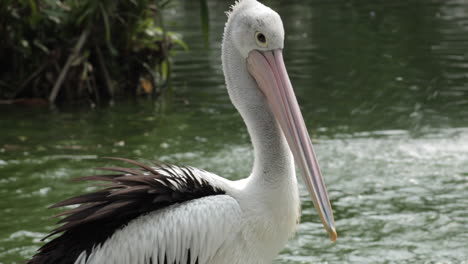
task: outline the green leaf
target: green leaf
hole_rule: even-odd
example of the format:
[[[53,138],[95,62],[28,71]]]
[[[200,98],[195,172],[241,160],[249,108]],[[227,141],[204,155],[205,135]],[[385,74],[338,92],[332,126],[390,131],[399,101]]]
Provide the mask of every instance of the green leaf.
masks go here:
[[[77,22],[78,25],[82,24],[92,13],[92,10],[88,9],[87,9],[78,17]]]
[[[183,41],[179,34],[173,32],[169,32],[167,33],[170,38],[172,42],[178,45],[184,49],[184,51],[188,51],[189,50],[189,46]]]
[[[162,1],[159,3],[159,7],[162,8],[166,7],[166,5],[167,5],[172,1],[170,0],[165,0],[167,1]]]
[[[38,11],[38,7],[35,0],[29,0],[29,5],[31,9],[30,23],[33,28],[37,25],[40,19],[40,15]]]
[[[164,81],[165,80],[168,78],[169,72],[169,63],[167,59],[165,60],[161,63],[161,75]]]
[[[34,39],[33,44],[44,52],[44,53],[49,54],[50,51],[49,50],[46,46],[37,39]]]

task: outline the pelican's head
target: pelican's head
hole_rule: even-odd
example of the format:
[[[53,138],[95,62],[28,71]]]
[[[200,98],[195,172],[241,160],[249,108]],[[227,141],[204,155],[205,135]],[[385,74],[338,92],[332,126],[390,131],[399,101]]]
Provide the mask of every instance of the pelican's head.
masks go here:
[[[278,14],[270,8],[254,0],[241,0],[234,6],[229,14],[232,29],[230,33],[235,47],[244,58],[248,57],[250,52],[254,50],[265,51],[279,49],[283,49],[284,43],[284,30],[281,18]]]
[[[296,163],[301,169],[307,187],[324,226],[334,242],[337,236],[332,211],[327,192],[313,148],[284,63],[282,53],[284,42],[284,28],[280,17],[276,12],[255,0],[240,0],[233,7],[225,28],[223,44],[223,67],[228,83],[228,89],[231,99],[245,119],[259,109],[261,105],[267,105],[282,131],[287,141]]]

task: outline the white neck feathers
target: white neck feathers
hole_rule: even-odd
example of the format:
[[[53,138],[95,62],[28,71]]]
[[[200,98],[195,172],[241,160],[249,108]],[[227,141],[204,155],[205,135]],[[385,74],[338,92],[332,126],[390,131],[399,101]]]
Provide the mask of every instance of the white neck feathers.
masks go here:
[[[236,49],[231,38],[231,25],[229,20],[226,25],[222,48],[222,61],[226,84],[231,100],[240,113],[246,124],[254,149],[254,154],[255,160],[251,178],[265,183],[274,184],[282,183],[282,179],[295,178],[294,161],[284,136],[270,110],[265,97],[257,86],[255,81],[248,72],[246,61]]]

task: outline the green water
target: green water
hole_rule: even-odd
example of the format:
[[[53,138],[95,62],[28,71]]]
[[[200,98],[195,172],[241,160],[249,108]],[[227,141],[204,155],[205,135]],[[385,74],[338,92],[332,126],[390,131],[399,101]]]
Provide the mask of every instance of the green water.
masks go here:
[[[303,214],[298,232],[274,263],[468,263],[468,4],[464,1],[405,1],[351,0],[281,1],[265,1],[282,15],[287,35],[284,53],[288,70],[316,149],[334,208],[339,237],[336,243],[329,242],[305,189],[301,186]],[[242,121],[231,105],[225,91],[220,63],[220,45],[226,9],[232,1],[210,1],[210,48],[205,50],[198,22],[198,1],[186,1],[178,4],[167,14],[171,29],[182,32],[191,49],[189,53],[179,53],[174,72],[174,92],[163,107],[147,101],[117,102],[113,107],[50,110],[0,105],[0,263],[19,263],[31,256],[41,244],[40,239],[54,227],[54,220],[48,218],[57,211],[44,209],[62,199],[89,190],[89,185],[70,183],[69,179],[95,173],[91,168],[117,163],[98,158],[104,156],[120,156],[132,158],[155,159],[178,164],[188,164],[209,170],[232,179],[248,176],[252,162],[251,146]]]

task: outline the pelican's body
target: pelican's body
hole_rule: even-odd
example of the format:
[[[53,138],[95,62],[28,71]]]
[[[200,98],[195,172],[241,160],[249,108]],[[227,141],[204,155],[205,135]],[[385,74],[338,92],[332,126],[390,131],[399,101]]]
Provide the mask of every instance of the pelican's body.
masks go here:
[[[61,214],[68,216],[62,220],[63,225],[52,232],[61,235],[44,245],[29,263],[122,264],[190,263],[207,264],[242,264],[271,263],[294,232],[300,216],[300,206],[294,159],[300,167],[322,221],[334,240],[336,236],[331,209],[326,191],[306,129],[282,60],[284,32],[280,17],[276,12],[254,0],[241,0],[233,7],[225,28],[222,51],[223,68],[230,97],[246,123],[254,148],[255,160],[251,175],[240,181],[231,181],[208,172],[190,167],[160,166],[152,167],[130,160],[124,160],[138,166],[138,169],[114,168],[103,168],[117,173],[89,177],[85,179],[106,181],[110,183],[109,188],[96,192],[69,199],[56,205],[61,206],[76,204],[81,206]]]
[[[91,254],[82,256],[76,263],[98,264],[107,263],[121,264],[132,263],[138,264],[159,263],[164,263],[164,256],[167,263],[194,263],[198,257],[198,263],[217,264],[231,264],[270,263],[284,246],[289,237],[294,231],[299,215],[299,205],[296,182],[292,176],[289,183],[277,189],[262,193],[257,190],[253,192],[248,189],[248,180],[243,180],[232,182],[213,174],[191,168],[196,178],[202,178],[225,192],[225,194],[208,196],[164,208],[150,213],[133,220],[124,228],[117,231],[101,246],[95,248]],[[153,258],[153,262],[148,261]]]

